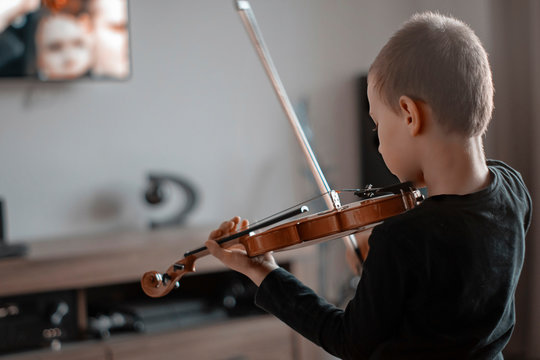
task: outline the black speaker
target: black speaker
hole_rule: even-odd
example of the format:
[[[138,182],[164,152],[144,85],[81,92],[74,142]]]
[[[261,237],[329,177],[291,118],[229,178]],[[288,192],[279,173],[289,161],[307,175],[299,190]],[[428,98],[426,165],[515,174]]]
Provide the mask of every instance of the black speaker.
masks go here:
[[[75,291],[57,291],[59,292],[42,293],[0,298],[0,358],[4,354],[20,351],[24,351],[34,348],[59,346],[60,342],[78,339],[79,335],[77,324],[77,300]]]
[[[360,179],[362,187],[370,184],[376,187],[382,187],[398,183],[398,178],[391,173],[386,166],[382,157],[378,151],[379,141],[377,132],[373,130],[375,126],[369,114],[369,104],[367,94],[367,74],[363,74],[358,79],[358,95],[360,130],[360,158],[361,162],[360,167]]]
[[[4,223],[5,219],[5,201],[0,197],[0,259],[5,257],[22,256],[27,253],[27,248],[26,244],[7,244],[6,240],[7,234],[6,236],[7,231]]]

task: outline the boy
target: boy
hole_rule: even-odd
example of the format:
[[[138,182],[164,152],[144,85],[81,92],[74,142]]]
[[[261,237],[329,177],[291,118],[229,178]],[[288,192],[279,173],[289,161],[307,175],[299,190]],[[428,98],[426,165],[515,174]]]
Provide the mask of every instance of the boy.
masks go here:
[[[211,233],[206,245],[211,253],[231,268],[247,275],[259,286],[255,300],[257,304],[333,355],[346,359],[502,359],[502,350],[510,338],[514,325],[514,293],[523,262],[525,234],[530,223],[531,201],[520,174],[501,162],[485,160],[482,142],[493,109],[493,87],[487,55],[479,40],[470,28],[458,20],[431,13],[414,15],[388,42],[371,65],[368,77],[368,96],[371,114],[378,132],[381,153],[388,168],[402,181],[411,181],[418,187],[427,187],[429,197],[416,208],[387,220],[374,228],[369,236],[369,251],[355,296],[343,311],[316,295],[290,274],[278,267],[269,254],[258,258],[249,258],[239,249],[222,249],[213,239],[235,231],[248,223],[236,217]]]

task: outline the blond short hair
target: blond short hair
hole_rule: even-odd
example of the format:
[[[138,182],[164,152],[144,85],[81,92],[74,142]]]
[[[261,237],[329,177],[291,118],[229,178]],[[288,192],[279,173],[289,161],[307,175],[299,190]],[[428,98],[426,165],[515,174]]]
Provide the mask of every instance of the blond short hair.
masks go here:
[[[467,136],[482,135],[486,130],[492,115],[493,107],[493,90],[492,76],[487,54],[479,39],[470,27],[459,20],[436,13],[426,12],[414,15],[394,34],[382,49],[374,61],[369,71],[369,79],[384,101],[395,110],[399,110],[399,98],[403,95],[426,102],[431,108],[437,121],[445,130]]]

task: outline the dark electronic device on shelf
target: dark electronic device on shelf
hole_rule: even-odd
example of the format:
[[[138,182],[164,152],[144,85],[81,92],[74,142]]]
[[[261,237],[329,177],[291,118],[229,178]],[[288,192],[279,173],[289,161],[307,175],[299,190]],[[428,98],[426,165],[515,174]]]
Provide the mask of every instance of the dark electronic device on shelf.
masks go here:
[[[32,294],[28,295],[0,298],[0,355],[15,352],[47,347],[57,349],[61,347],[61,342],[77,339],[79,335],[77,325],[76,296],[74,291],[63,291],[36,295]]]
[[[22,256],[27,253],[27,246],[24,244],[7,244],[5,241],[6,237],[5,224],[4,226],[5,220],[5,209],[4,200],[0,198],[0,259],[7,257]]]
[[[232,271],[196,274],[183,282],[181,291],[176,292],[167,298],[151,299],[142,293],[138,283],[128,284],[121,286],[88,289],[89,325],[88,332],[92,337],[103,338],[112,337],[116,333],[131,332],[159,333],[223,321],[228,319],[263,314],[262,310],[255,306],[253,301],[257,287],[247,277]],[[289,269],[289,264],[284,263],[282,267]]]

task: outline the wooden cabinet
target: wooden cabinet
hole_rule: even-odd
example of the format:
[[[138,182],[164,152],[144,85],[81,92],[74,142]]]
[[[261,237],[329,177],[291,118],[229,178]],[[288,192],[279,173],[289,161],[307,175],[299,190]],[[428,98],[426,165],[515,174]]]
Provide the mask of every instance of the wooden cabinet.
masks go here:
[[[182,358],[197,359],[262,359],[294,359],[293,344],[294,340],[291,332],[277,320],[269,316],[260,317],[228,322],[187,331],[147,336],[143,340],[134,338],[112,342],[109,346],[114,358],[138,360],[148,359],[148,354],[163,354],[156,358],[165,359],[178,359]]]
[[[90,343],[80,344],[72,344],[65,346],[61,351],[55,351],[46,349],[42,350],[36,350],[15,354],[3,356],[2,359],[17,360],[97,360],[112,359],[108,354],[106,347],[103,344],[91,342]]]
[[[184,251],[199,247],[208,234],[208,229],[181,229],[129,232],[44,241],[31,244],[29,254],[23,258],[4,259],[0,261],[0,306],[3,300],[24,296],[37,299],[41,294],[59,292],[71,294],[76,306],[73,308],[76,325],[77,339],[63,342],[60,349],[52,350],[48,348],[30,349],[0,356],[3,360],[35,360],[64,359],[76,360],[125,359],[177,359],[181,358],[230,360],[271,359],[321,359],[326,358],[322,351],[297,335],[280,321],[268,315],[254,314],[238,317],[223,317],[211,322],[196,323],[191,326],[164,331],[144,332],[126,332],[115,334],[104,340],[88,338],[89,322],[89,309],[94,299],[113,290],[121,294],[125,286],[138,287],[137,283],[144,272],[151,270],[163,271],[174,262],[182,257]],[[314,278],[316,271],[316,247],[305,248],[281,253],[276,256],[278,262],[285,264],[306,283],[315,287]],[[197,275],[211,277],[227,270],[211,256],[198,260]],[[106,301],[125,301],[125,297],[110,296]],[[177,292],[190,292],[182,287]]]
[[[293,334],[277,320],[269,316],[262,316],[246,319],[230,321],[208,326],[199,327],[189,330],[147,335],[123,335],[104,341],[96,341],[67,345],[60,351],[43,350],[8,356],[12,360],[82,360],[115,359],[146,360],[150,359],[159,360],[174,360],[186,358],[201,360],[231,360],[235,359],[256,360],[289,359],[296,359],[294,346],[295,340]]]

